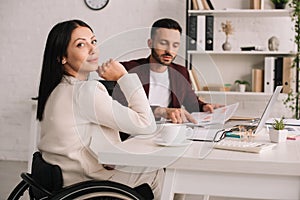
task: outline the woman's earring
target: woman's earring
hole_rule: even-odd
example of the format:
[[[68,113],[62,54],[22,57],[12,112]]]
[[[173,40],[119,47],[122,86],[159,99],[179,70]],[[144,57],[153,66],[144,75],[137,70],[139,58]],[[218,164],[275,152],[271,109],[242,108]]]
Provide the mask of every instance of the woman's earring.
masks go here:
[[[64,58],[62,61],[63,66],[65,63],[66,65],[66,60]]]

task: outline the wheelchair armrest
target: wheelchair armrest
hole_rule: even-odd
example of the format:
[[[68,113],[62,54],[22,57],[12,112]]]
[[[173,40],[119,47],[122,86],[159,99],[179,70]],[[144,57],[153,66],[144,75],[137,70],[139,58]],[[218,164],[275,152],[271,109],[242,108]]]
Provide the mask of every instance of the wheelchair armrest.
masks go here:
[[[47,196],[51,195],[51,192],[50,192],[37,183],[31,176],[31,174],[23,172],[22,174],[21,172],[21,176],[24,181],[30,185],[30,187],[32,187],[37,190],[38,190],[42,193],[43,193]]]

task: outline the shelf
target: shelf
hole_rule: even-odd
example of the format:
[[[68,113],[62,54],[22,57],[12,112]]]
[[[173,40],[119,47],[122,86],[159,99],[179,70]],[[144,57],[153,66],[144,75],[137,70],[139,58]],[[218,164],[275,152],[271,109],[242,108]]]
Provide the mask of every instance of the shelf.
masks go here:
[[[206,94],[207,96],[207,94],[212,95],[228,95],[237,96],[235,95],[244,96],[255,96],[253,95],[260,96],[264,96],[268,97],[272,95],[272,93],[256,92],[239,92],[231,91],[227,92],[219,91],[195,91],[196,95]]]
[[[200,54],[217,55],[255,55],[272,56],[295,56],[296,54],[296,52],[284,52],[266,51],[198,51],[190,50],[186,52],[189,54]]]
[[[253,16],[258,17],[290,17],[291,10],[285,9],[269,9],[265,10],[245,9],[228,9],[226,10],[190,10],[187,12],[191,15],[212,15],[221,17],[238,16],[242,16],[249,17]]]

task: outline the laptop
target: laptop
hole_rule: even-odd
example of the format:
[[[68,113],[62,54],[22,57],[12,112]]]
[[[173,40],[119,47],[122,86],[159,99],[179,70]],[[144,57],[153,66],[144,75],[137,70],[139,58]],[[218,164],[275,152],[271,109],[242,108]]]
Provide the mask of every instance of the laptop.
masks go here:
[[[266,122],[269,118],[270,113],[281,91],[283,86],[277,86],[271,97],[268,102],[267,106],[266,106],[264,111],[259,121],[257,126],[253,125],[242,125],[240,126],[245,126],[245,128],[249,130],[250,127],[253,131],[254,129],[253,133],[256,134],[260,132],[264,126]],[[238,131],[238,126],[240,125],[236,125],[230,130],[233,131]],[[230,136],[230,132],[229,134],[226,136]]]

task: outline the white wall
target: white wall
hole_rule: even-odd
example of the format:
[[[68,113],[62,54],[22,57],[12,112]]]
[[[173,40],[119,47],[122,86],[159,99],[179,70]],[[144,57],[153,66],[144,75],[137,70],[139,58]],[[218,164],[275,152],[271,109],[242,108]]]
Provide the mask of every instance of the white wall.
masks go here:
[[[112,57],[120,60],[124,60],[141,56],[148,56],[148,50],[145,42],[149,35],[149,28],[156,19],[163,17],[169,17],[179,21],[183,28],[185,27],[185,0],[110,0],[108,6],[102,10],[98,11],[92,11],[86,7],[83,0],[0,0],[0,18],[1,22],[0,31],[0,72],[1,76],[0,83],[0,89],[1,93],[0,100],[0,160],[27,160],[27,154],[29,143],[31,111],[32,102],[31,97],[36,97],[38,86],[42,59],[44,47],[47,35],[51,28],[58,22],[70,19],[76,18],[84,20],[93,28],[100,43],[101,56],[102,60]],[[251,99],[250,104],[245,97],[241,108],[244,113],[259,115],[263,107],[266,100],[262,99],[258,102]],[[239,27],[243,27],[243,22],[233,20],[237,32],[231,37],[235,50],[236,50],[243,41],[243,34],[239,34]],[[270,22],[269,25],[260,29],[253,30],[253,33],[264,36],[263,41],[270,36],[263,34],[272,26]],[[216,27],[215,37],[220,39],[219,46],[216,42],[216,49],[220,48],[220,44],[224,41],[224,35]],[[225,1],[219,0],[214,0],[215,7],[222,6]],[[184,57],[184,48],[181,48],[180,57]],[[244,2],[244,0],[230,0],[233,2]],[[221,75],[227,81],[226,73]],[[254,20],[248,24],[257,23],[258,22]],[[284,109],[280,108],[275,110],[279,112]],[[246,108],[246,105],[250,105],[250,109]],[[253,111],[253,107],[260,108]],[[182,59],[177,60],[183,63]]]
[[[0,83],[0,89],[1,93],[0,100],[0,160],[27,160],[27,153],[29,138],[31,103],[30,98],[36,96],[39,80],[42,59],[44,47],[47,35],[49,31],[57,22],[69,19],[76,18],[86,21],[94,30],[100,43],[120,33],[134,29],[151,26],[156,19],[163,17],[170,17],[179,21],[183,27],[185,24],[185,1],[181,0],[110,0],[109,4],[103,10],[97,11],[92,11],[86,7],[83,0],[1,0],[0,5],[0,17],[1,21],[0,32],[0,72],[1,76]],[[139,35],[142,37],[135,40],[146,44],[147,35]],[[115,49],[123,48],[121,45],[114,46],[105,50],[111,52]],[[145,57],[149,51],[144,51]],[[107,56],[104,51],[101,54]]]

